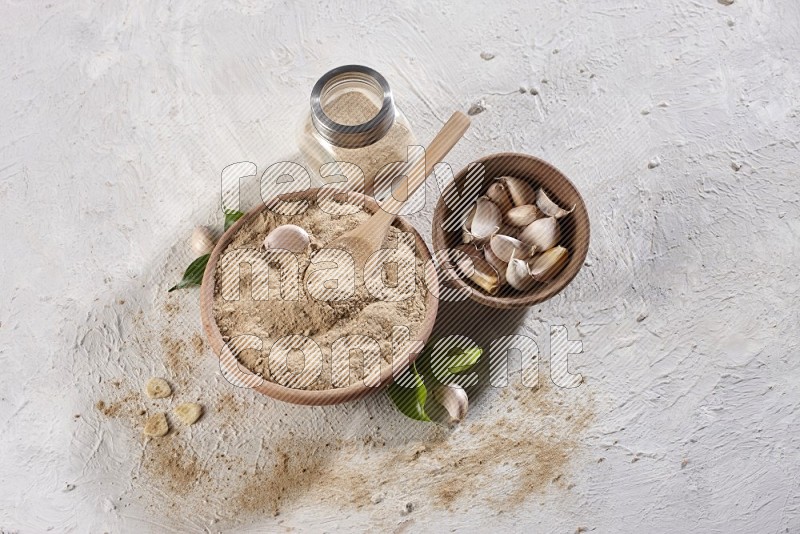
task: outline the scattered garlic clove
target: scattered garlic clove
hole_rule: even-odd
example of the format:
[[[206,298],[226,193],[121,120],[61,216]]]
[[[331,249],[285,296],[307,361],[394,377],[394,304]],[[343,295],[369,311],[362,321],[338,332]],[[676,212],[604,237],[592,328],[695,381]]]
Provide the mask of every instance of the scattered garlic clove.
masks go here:
[[[507,189],[512,199],[514,206],[520,206],[534,204],[536,199],[536,195],[534,189],[525,181],[521,179],[507,176],[500,179]]]
[[[513,208],[513,203],[506,186],[502,182],[496,181],[490,185],[485,195],[504,213]]]
[[[523,229],[518,238],[525,243],[536,247],[537,251],[545,251],[550,249],[556,245],[560,237],[560,229],[557,220],[553,217],[546,217],[533,222]]]
[[[169,384],[164,378],[152,377],[154,378],[149,379],[145,387],[145,391],[148,397],[154,399],[160,399],[168,397],[173,393]]]
[[[450,385],[440,386],[434,389],[434,399],[445,408],[449,415],[452,422],[459,422],[465,418],[468,410],[468,398],[467,394],[463,388],[455,383]]]
[[[143,435],[150,437],[164,437],[169,431],[169,426],[165,413],[159,413],[149,417],[146,421],[143,430]]]
[[[529,260],[528,265],[528,269],[531,277],[540,282],[545,282],[549,280],[559,272],[564,266],[568,259],[568,252],[565,247],[557,246]]]
[[[199,257],[210,253],[213,249],[215,245],[215,241],[209,228],[205,226],[196,226],[193,231],[190,241],[191,246],[193,250]]]
[[[539,209],[547,216],[556,218],[560,218],[573,212],[576,206],[569,210],[566,210],[560,207],[548,197],[543,188],[540,188],[537,193],[536,204]]]
[[[302,228],[295,225],[288,224],[274,228],[265,239],[264,243],[265,249],[280,249],[287,250],[294,253],[304,253],[311,242],[308,233]]]
[[[484,247],[484,255],[487,262],[494,267],[497,272],[499,279],[499,285],[502,286],[506,284],[506,278],[507,262],[504,262],[493,253],[491,247]]]
[[[203,412],[203,409],[201,405],[196,403],[182,403],[175,408],[174,412],[178,419],[184,424],[188,426],[193,425],[201,416]]]
[[[502,215],[498,207],[486,196],[482,196],[477,199],[475,204],[470,211],[465,221],[463,228],[463,238],[466,243],[474,243],[477,245],[482,245],[498,230],[502,222]]]
[[[535,281],[531,276],[529,272],[526,260],[518,259],[512,255],[512,257],[509,262],[506,273],[506,279],[509,285],[515,289],[521,291],[527,291],[534,285]]]
[[[481,251],[471,244],[465,244],[454,247],[454,265],[461,275],[468,278],[488,293],[493,294],[497,292],[500,286],[500,278],[496,270],[485,258]]]
[[[516,252],[515,256],[520,259],[526,259],[532,254],[532,247],[514,238],[500,234],[495,234],[490,241],[490,247],[495,256],[505,263],[511,260],[512,253]]]
[[[516,227],[525,227],[539,218],[542,217],[542,212],[534,205],[530,205],[517,206],[506,212],[505,220],[509,224]]]

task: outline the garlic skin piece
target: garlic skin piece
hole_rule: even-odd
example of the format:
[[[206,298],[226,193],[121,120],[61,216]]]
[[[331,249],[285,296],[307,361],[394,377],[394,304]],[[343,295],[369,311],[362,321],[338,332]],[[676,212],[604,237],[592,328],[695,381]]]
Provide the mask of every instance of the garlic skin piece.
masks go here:
[[[496,269],[485,258],[482,252],[476,248],[473,244],[462,244],[452,250],[461,254],[454,255],[454,261],[451,262],[459,273],[463,276],[469,279],[489,294],[494,294],[500,289],[500,277]]]
[[[506,187],[512,199],[514,206],[520,206],[534,204],[536,200],[536,194],[533,188],[525,181],[521,179],[508,176],[499,179]]]
[[[205,226],[196,226],[194,229],[190,239],[190,244],[192,249],[199,257],[210,253],[213,249],[215,245],[215,241],[209,228]]]
[[[308,233],[302,228],[295,225],[288,224],[274,228],[265,239],[264,244],[265,248],[269,250],[274,249],[283,249],[297,254],[305,252],[310,243],[310,239]]]
[[[525,259],[529,257],[533,251],[532,247],[515,238],[500,234],[495,234],[490,241],[490,247],[495,256],[505,263],[509,262],[513,254],[519,259]]]
[[[435,400],[445,408],[451,418],[451,422],[459,422],[465,418],[467,413],[469,404],[467,394],[463,388],[456,384],[452,384],[435,388],[433,392]]]
[[[535,205],[527,204],[529,205],[517,206],[506,212],[505,221],[509,224],[515,227],[524,227],[542,217],[542,213]]]
[[[490,185],[486,193],[486,195],[500,210],[504,214],[514,207],[511,197],[505,184],[501,182],[497,181]]]
[[[463,239],[465,243],[474,243],[480,245],[484,244],[492,235],[498,231],[502,222],[502,215],[499,208],[486,196],[481,196],[476,200],[475,204],[468,214],[463,226]]]
[[[484,247],[484,255],[486,260],[497,272],[499,280],[499,284],[501,287],[507,283],[506,278],[507,262],[504,262],[493,253],[490,245],[489,247]]]
[[[564,266],[567,262],[569,255],[567,249],[561,246],[557,246],[529,260],[528,265],[528,269],[531,277],[540,282],[546,282],[553,278]]]
[[[536,204],[540,211],[547,216],[556,218],[560,218],[571,213],[576,209],[574,205],[571,210],[566,210],[560,207],[548,197],[543,188],[539,188],[536,199]]]
[[[506,275],[507,282],[510,286],[519,291],[527,291],[535,284],[536,280],[531,277],[526,260],[518,259],[512,255],[512,257],[508,264]]]
[[[533,222],[523,229],[518,238],[525,243],[536,247],[537,251],[545,251],[550,249],[556,245],[560,238],[560,227],[555,217],[546,217]]]

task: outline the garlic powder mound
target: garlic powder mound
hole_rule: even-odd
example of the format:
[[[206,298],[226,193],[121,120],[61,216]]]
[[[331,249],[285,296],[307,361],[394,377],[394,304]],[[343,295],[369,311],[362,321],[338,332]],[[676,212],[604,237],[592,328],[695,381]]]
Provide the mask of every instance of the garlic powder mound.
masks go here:
[[[188,426],[193,424],[201,417],[203,409],[201,405],[196,403],[183,403],[174,408],[174,413],[182,423]]]
[[[164,437],[169,431],[169,427],[165,413],[158,413],[148,418],[145,424],[143,431],[144,435],[151,437]]]
[[[146,385],[146,393],[150,398],[157,399],[165,398],[170,396],[172,392],[171,388],[167,382],[167,381],[162,378],[151,378]]]

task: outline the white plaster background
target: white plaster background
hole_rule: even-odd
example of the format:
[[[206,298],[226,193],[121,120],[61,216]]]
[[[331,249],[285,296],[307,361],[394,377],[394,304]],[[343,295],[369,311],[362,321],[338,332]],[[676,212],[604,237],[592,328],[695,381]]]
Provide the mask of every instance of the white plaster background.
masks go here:
[[[489,513],[478,500],[451,513],[419,503],[414,523],[398,516],[396,508],[371,514],[313,502],[290,508],[279,517],[232,527],[331,530],[375,524],[421,530],[531,527],[540,532],[573,532],[579,524],[600,532],[800,532],[798,309],[800,237],[800,4],[793,0],[737,0],[727,7],[714,0],[435,2],[419,3],[348,0],[301,8],[294,2],[83,2],[5,1],[0,8],[0,218],[4,233],[0,250],[0,529],[25,532],[70,531],[215,530],[214,523],[180,516],[161,518],[112,504],[130,489],[125,429],[92,416],[93,392],[105,375],[128,371],[140,379],[159,369],[156,356],[140,365],[118,361],[133,309],[152,311],[186,264],[185,238],[194,224],[218,220],[219,171],[229,163],[250,159],[262,169],[293,150],[292,135],[313,81],[328,68],[353,61],[372,65],[386,75],[421,141],[427,141],[450,112],[483,101],[486,108],[448,159],[456,169],[489,152],[512,150],[541,155],[569,175],[586,198],[593,224],[589,262],[568,290],[524,316],[522,331],[536,332],[550,324],[565,324],[585,348],[572,362],[595,399],[597,415],[582,440],[585,459],[576,464],[569,493],[554,490],[509,513]],[[356,427],[364,404],[353,408],[293,410],[295,419],[336,420]],[[210,360],[198,391],[223,387]],[[470,416],[490,420],[499,412],[488,397]],[[431,202],[413,222],[429,238]],[[390,431],[408,427],[381,403]],[[270,413],[284,410],[266,399],[255,404]],[[85,413],[85,423],[74,423],[73,413]]]

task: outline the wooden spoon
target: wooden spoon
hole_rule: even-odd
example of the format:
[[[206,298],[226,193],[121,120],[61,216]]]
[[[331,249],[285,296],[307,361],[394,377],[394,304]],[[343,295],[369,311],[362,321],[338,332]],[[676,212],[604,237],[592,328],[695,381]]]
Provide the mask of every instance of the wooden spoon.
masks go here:
[[[355,228],[345,233],[323,248],[327,249],[334,248],[345,250],[352,256],[357,269],[363,269],[369,257],[375,252],[380,249],[389,230],[401,208],[417,189],[425,183],[425,179],[432,171],[434,166],[441,161],[458,142],[470,125],[470,119],[462,112],[455,112],[438,133],[425,151],[425,157],[416,161],[396,189],[406,192],[405,199],[399,200],[392,195],[381,204],[381,208],[368,219]]]

